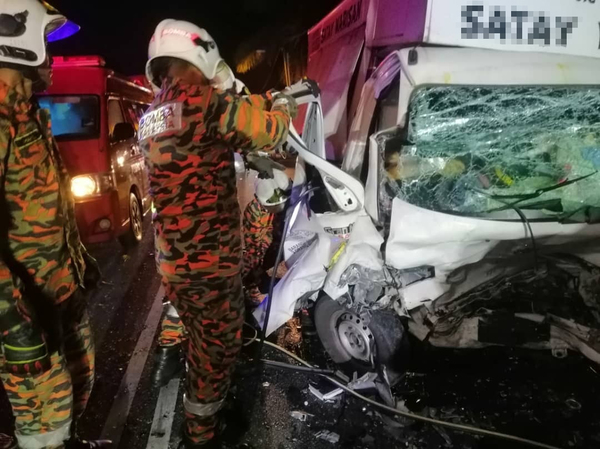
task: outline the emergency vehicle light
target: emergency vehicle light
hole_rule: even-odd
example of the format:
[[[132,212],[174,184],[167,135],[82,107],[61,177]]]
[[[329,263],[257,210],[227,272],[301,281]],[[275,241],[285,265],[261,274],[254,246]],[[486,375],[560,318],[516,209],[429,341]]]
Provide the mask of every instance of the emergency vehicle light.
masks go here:
[[[102,57],[98,56],[54,56],[53,59],[53,67],[103,67],[106,65],[105,61]]]

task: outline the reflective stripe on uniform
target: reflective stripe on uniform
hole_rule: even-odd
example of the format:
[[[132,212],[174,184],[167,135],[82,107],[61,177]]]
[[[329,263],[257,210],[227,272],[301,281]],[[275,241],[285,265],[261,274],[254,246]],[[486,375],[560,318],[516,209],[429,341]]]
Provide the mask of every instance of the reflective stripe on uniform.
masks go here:
[[[224,400],[217,402],[206,404],[201,404],[190,401],[185,393],[183,399],[185,411],[189,413],[196,416],[205,417],[213,416],[220,411],[224,404]]]
[[[174,318],[179,318],[179,315],[177,311],[173,305],[169,302],[165,304],[165,314],[167,317]]]
[[[67,424],[53,431],[41,434],[31,435],[22,435],[17,432],[16,436],[20,449],[42,449],[47,448],[62,447],[65,441],[67,441],[70,437],[71,420]]]

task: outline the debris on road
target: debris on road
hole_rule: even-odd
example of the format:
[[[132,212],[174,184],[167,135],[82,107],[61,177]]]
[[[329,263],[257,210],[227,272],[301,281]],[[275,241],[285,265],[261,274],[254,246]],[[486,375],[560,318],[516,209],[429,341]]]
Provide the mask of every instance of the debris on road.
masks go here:
[[[369,372],[358,379],[355,372],[354,380],[348,384],[349,388],[356,391],[365,390],[376,388],[375,381],[379,378],[378,374],[373,372]]]
[[[309,385],[309,389],[310,393],[314,395],[316,397],[321,401],[326,402],[334,402],[334,400],[337,396],[341,395],[344,391],[343,389],[339,388],[332,391],[328,393],[324,394],[315,387],[311,385]]]
[[[307,421],[309,417],[313,417],[314,415],[301,411],[293,411],[289,413],[291,417],[298,420],[302,422],[306,422]]]
[[[338,434],[328,431],[324,430],[319,432],[315,435],[318,439],[324,440],[333,444],[339,443],[340,437]]]

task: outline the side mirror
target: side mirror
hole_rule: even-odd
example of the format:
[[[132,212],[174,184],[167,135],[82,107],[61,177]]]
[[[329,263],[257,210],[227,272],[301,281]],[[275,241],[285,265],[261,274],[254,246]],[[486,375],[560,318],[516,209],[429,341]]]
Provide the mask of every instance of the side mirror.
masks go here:
[[[119,123],[115,126],[112,137],[113,142],[119,142],[126,141],[132,139],[136,137],[136,132],[134,128],[131,124],[127,123]]]
[[[234,153],[234,162],[235,170],[238,175],[244,174],[246,171],[245,163],[243,157],[238,153]]]

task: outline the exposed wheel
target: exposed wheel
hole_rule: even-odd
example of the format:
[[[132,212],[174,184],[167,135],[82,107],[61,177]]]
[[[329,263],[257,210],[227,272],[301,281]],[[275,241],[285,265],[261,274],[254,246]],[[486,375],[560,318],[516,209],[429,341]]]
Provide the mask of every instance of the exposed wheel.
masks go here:
[[[374,311],[368,324],[360,316],[324,295],[315,306],[314,316],[317,332],[322,343],[332,360],[350,374],[356,371],[361,374],[382,366],[386,367],[392,383],[397,380],[408,357],[408,341],[405,330],[398,316],[392,311]]]
[[[129,211],[130,225],[128,230],[124,235],[120,237],[120,241],[126,248],[137,244],[143,239],[143,217],[142,208],[136,195],[131,191],[129,199]]]

